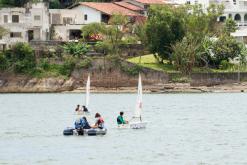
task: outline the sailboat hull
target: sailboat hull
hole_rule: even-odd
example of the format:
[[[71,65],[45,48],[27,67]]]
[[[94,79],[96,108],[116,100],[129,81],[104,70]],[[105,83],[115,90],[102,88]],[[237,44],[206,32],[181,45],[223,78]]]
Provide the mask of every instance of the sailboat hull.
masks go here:
[[[130,123],[129,125],[131,129],[141,129],[146,128],[147,122],[132,122],[134,123]]]

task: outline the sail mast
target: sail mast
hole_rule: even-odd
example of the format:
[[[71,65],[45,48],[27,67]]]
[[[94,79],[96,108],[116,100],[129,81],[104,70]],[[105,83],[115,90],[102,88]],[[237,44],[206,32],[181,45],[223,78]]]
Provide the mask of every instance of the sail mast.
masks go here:
[[[133,117],[140,118],[141,121],[142,102],[142,84],[141,75],[139,72],[138,87],[137,96],[137,100],[135,112],[135,116]]]
[[[89,73],[86,85],[86,99],[85,103],[87,108],[88,108],[90,99],[89,96],[90,98],[90,75]]]

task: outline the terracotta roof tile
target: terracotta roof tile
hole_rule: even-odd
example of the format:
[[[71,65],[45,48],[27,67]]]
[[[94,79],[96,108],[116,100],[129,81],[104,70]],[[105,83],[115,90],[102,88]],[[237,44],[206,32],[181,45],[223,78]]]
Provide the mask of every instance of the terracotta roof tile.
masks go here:
[[[130,16],[138,16],[139,14],[126,8],[120,6],[113,3],[108,3],[92,2],[81,2],[80,5],[86,6],[97,10],[107,14],[109,15],[116,14],[120,14]]]
[[[164,0],[135,0],[135,1],[145,4],[166,4],[166,1]]]
[[[140,11],[144,10],[144,9],[138,6],[136,6],[127,2],[121,1],[119,2],[113,2],[116,4],[123,7],[128,9],[131,10],[136,11]]]

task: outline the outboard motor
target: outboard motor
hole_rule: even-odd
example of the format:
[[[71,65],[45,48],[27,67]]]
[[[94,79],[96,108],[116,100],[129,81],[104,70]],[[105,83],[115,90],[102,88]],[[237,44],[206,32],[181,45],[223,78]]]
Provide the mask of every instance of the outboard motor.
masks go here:
[[[73,135],[73,132],[74,128],[69,127],[67,128],[63,131],[63,135],[68,136],[69,135]]]

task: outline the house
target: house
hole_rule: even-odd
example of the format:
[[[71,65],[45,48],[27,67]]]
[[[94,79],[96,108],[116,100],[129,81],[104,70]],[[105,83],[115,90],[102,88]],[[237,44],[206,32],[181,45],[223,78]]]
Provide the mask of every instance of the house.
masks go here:
[[[47,8],[46,3],[36,3],[26,7],[27,8],[1,8],[0,11],[0,26],[8,30],[8,34],[0,38],[0,43],[3,49],[10,46],[15,43],[18,42],[27,42],[31,40],[47,40],[49,37],[49,13]]]
[[[0,44],[4,48],[9,47],[17,42],[42,41],[47,41],[52,40],[63,41],[78,40],[81,36],[81,29],[84,25],[95,22],[99,22],[108,23],[112,15],[117,14],[125,15],[133,22],[140,22],[144,20],[147,14],[147,10],[150,5],[155,4],[159,4],[159,5],[168,3],[168,1],[160,0],[124,0],[124,1],[108,3],[92,2],[85,2],[77,3],[66,9],[48,9],[47,3],[38,2],[40,3],[27,4],[25,8],[4,8],[0,9],[0,25],[9,31],[9,34],[5,35],[0,38]],[[61,0],[65,5],[70,4],[73,0]]]
[[[57,39],[65,41],[74,40],[78,40],[81,36],[81,29],[84,25],[95,22],[99,22],[108,23],[108,22],[110,18],[113,14],[120,14],[125,15],[135,20],[135,19],[139,17],[143,17],[141,13],[142,9],[139,7],[129,4],[122,4],[124,3],[119,4],[118,2],[114,3],[110,3],[88,2],[82,2],[76,4],[72,6],[68,9],[51,9],[49,10],[50,14],[50,21],[55,34],[53,39]]]

